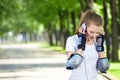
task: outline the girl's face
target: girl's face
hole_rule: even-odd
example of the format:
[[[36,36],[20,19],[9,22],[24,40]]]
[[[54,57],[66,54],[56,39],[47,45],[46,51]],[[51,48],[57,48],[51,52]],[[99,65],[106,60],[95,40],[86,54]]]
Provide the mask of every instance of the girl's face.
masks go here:
[[[95,24],[90,24],[87,28],[87,36],[88,40],[92,40],[96,39],[96,37],[100,34],[101,30],[101,27],[99,26],[93,25]]]

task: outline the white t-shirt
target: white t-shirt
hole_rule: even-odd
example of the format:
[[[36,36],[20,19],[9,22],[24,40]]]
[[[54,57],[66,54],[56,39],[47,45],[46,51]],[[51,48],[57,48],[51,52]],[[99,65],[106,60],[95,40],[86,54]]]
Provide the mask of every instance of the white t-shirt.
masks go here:
[[[97,77],[97,73],[98,73],[96,69],[96,63],[98,58],[98,54],[95,48],[95,45],[93,44],[89,45],[86,45],[85,50],[86,51],[83,51],[82,57],[83,55],[83,60],[81,64],[79,65],[77,69],[73,69],[70,77],[69,80],[98,80]],[[78,50],[78,44],[80,43],[77,35],[73,35],[75,36],[72,36],[67,39],[66,46],[66,51],[74,51],[74,52]]]

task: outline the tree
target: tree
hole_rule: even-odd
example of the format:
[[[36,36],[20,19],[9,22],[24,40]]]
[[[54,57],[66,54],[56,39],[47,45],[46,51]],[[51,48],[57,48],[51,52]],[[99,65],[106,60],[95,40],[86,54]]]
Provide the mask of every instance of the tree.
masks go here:
[[[109,30],[108,19],[107,6],[107,1],[103,0],[103,7],[104,19],[104,25],[105,37],[106,42],[107,54],[108,59],[110,59],[110,39]]]
[[[119,61],[118,54],[118,39],[117,36],[118,38],[118,33],[117,20],[117,15],[116,4],[116,0],[110,0],[111,9],[112,21],[112,61],[114,62],[118,62]]]

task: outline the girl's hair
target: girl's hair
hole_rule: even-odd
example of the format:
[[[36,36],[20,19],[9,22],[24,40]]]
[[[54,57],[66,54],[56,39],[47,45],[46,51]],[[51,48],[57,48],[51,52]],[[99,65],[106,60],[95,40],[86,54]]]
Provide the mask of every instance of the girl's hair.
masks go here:
[[[91,10],[87,10],[82,16],[80,20],[78,28],[76,30],[75,34],[78,34],[79,28],[82,24],[83,23],[85,23],[87,26],[91,23],[95,24],[97,26],[102,26],[103,24],[103,22],[101,16],[97,14],[93,11]]]

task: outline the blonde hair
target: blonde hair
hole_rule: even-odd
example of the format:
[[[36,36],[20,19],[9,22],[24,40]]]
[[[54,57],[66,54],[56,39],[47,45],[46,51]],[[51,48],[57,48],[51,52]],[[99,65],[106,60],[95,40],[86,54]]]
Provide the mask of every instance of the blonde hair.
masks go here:
[[[78,34],[79,28],[82,24],[83,23],[85,23],[87,26],[91,23],[95,24],[97,26],[102,26],[103,24],[103,22],[101,16],[97,14],[92,10],[87,10],[82,16],[79,23],[78,28],[76,30],[75,34]]]

